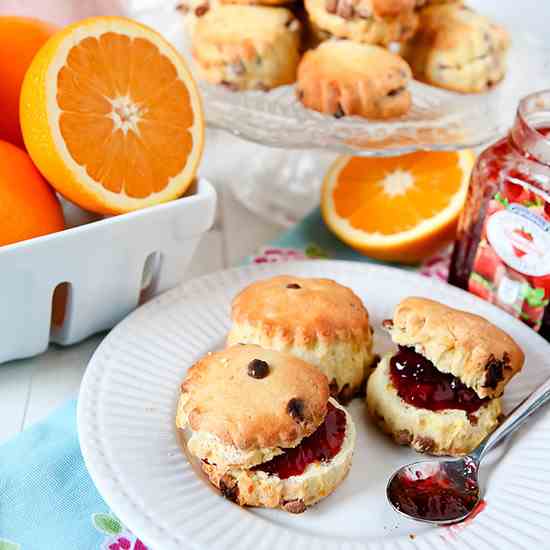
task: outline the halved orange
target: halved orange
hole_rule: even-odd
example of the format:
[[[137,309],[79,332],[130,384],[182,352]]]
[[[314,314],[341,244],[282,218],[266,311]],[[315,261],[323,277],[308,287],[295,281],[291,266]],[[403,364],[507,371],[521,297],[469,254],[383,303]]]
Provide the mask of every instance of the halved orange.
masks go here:
[[[48,181],[63,195],[84,208],[101,213],[122,213],[182,196],[194,178],[203,149],[204,123],[200,96],[186,63],[176,50],[155,31],[132,20],[116,17],[97,17],[80,21],[55,34],[38,52],[26,74],[21,93],[20,115],[24,141],[31,158]]]
[[[378,158],[341,157],[332,165],[324,179],[322,195],[322,212],[326,224],[340,239],[359,251],[376,259],[412,264],[417,263],[454,238],[458,219],[465,201],[469,180],[475,157],[472,151],[465,150],[456,152],[418,152],[396,157]]]

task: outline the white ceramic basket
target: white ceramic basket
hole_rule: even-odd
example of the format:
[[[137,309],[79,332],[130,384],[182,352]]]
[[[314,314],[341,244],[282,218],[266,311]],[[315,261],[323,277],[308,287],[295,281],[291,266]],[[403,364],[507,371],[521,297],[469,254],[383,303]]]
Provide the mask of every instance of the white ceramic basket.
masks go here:
[[[213,224],[216,204],[216,193],[210,182],[199,180],[194,194],[157,206],[71,228],[64,231],[0,248],[0,363],[41,353],[53,342],[63,345],[73,344],[97,332],[111,328],[140,303],[180,282],[201,236]],[[52,324],[52,301],[54,292],[63,282],[67,293],[66,300],[56,300],[57,310],[65,304],[64,313],[58,311],[56,316],[62,318],[62,322]]]

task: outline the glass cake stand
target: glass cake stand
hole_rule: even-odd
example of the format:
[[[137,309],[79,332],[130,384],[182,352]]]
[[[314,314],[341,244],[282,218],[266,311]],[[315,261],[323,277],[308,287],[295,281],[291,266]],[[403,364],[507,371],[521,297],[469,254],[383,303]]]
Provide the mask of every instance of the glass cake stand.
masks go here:
[[[406,116],[390,121],[370,121],[357,117],[346,117],[339,119],[304,108],[296,98],[293,86],[283,86],[268,92],[257,91],[235,92],[199,81],[204,101],[206,122],[209,126],[219,128],[255,144],[242,160],[247,165],[240,179],[230,183],[235,195],[247,207],[261,216],[286,226],[299,219],[318,203],[318,190],[327,167],[337,153],[362,156],[392,156],[420,150],[453,150],[478,147],[504,133],[511,125],[519,99],[531,92],[550,87],[550,42],[543,40],[539,35],[513,29],[507,24],[513,41],[508,57],[508,69],[505,79],[490,92],[470,95],[458,94],[413,81],[410,86],[413,99],[412,108]],[[187,41],[184,18],[175,8],[176,2],[165,2],[160,7],[144,9],[132,15],[160,31],[192,62]]]

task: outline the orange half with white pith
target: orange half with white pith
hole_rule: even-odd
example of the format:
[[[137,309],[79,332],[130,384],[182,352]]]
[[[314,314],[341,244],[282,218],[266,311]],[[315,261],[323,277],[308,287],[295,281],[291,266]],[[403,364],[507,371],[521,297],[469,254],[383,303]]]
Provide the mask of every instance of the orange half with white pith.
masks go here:
[[[26,75],[21,92],[20,115],[25,145],[34,162],[45,177],[59,192],[80,206],[99,213],[115,214],[130,211],[166,201],[182,195],[194,179],[203,150],[204,126],[201,99],[195,83],[183,58],[164,38],[150,28],[128,19],[116,17],[98,17],[84,20],[67,27],[53,36],[36,55]]]
[[[359,251],[376,259],[412,264],[420,261],[454,239],[457,222],[465,201],[469,180],[475,157],[472,151],[465,150],[454,152],[418,152],[397,157],[378,158],[340,157],[330,168],[324,180],[322,195],[322,213],[326,224],[340,239]]]

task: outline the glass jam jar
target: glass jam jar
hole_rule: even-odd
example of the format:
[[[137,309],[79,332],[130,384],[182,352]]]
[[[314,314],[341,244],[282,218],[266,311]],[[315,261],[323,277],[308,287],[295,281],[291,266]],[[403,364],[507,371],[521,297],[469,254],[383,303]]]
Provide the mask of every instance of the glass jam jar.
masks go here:
[[[530,94],[520,102],[514,124],[508,135],[487,148],[479,157],[473,170],[465,207],[460,220],[450,268],[449,282],[466,290],[500,307],[515,317],[523,321],[550,341],[550,226],[550,90]]]

